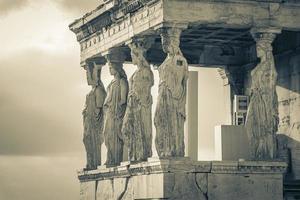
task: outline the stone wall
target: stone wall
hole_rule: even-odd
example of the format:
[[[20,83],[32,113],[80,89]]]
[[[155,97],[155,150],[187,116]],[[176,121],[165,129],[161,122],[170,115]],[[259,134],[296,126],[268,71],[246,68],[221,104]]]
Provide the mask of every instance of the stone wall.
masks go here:
[[[154,199],[191,200],[195,199],[202,200],[231,200],[235,199],[252,200],[281,200],[283,196],[282,179],[282,174],[286,168],[286,164],[281,162],[239,162],[235,161],[221,162],[217,162],[193,161],[187,158],[180,158],[168,160],[162,160],[151,158],[148,162],[144,162],[136,164],[131,164],[110,168],[100,167],[96,170],[79,172],[79,179],[81,184],[80,200],[115,200]]]
[[[287,144],[287,148],[290,149],[291,159],[291,167],[292,175],[291,173],[293,179],[300,179],[300,53],[291,52],[291,53],[280,55],[276,57],[276,66],[278,73],[278,82],[277,91],[279,103],[279,125],[278,134],[282,134],[278,138],[280,139],[279,144]],[[280,147],[281,151],[285,147]]]

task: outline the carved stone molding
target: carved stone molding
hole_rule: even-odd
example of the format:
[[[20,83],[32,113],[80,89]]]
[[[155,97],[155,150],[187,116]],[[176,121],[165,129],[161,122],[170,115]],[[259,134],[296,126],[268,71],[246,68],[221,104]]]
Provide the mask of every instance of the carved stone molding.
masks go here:
[[[223,81],[223,85],[226,86],[230,84],[230,74],[227,67],[225,66],[221,68],[218,68],[217,70]]]
[[[162,2],[155,0],[151,0],[152,3],[146,6],[141,6],[145,3],[139,3],[138,10],[134,9],[135,11],[127,15],[120,17],[123,19],[118,19],[121,12],[123,13],[122,9],[114,11],[111,15],[107,12],[102,14],[88,25],[86,24],[82,25],[78,25],[79,27],[75,25],[70,26],[72,31],[76,33],[78,39],[81,47],[81,60],[84,60],[91,56],[101,53],[101,54],[109,49],[123,44],[129,40],[133,37],[143,32],[154,32],[149,29],[151,29],[158,24],[162,22]],[[130,1],[131,3],[125,7],[130,6],[133,1]],[[87,28],[90,26],[90,29]]]
[[[179,159],[175,158],[173,159],[164,159],[150,160],[147,162],[109,168],[98,168],[97,170],[89,171],[78,171],[78,176],[80,181],[98,180],[113,179],[111,178],[129,177],[137,175],[145,175],[163,173],[174,173],[178,172],[199,173],[231,174],[249,174],[266,173],[264,174],[284,173],[287,168],[287,164],[283,162],[275,162],[253,161],[240,161],[242,162],[234,161],[194,161],[187,159]]]
[[[103,168],[91,171],[82,171],[78,173],[81,187],[81,199],[96,199],[93,196],[97,195],[97,199],[120,199],[124,200],[141,199],[197,199],[201,200],[214,199],[254,199],[260,199],[261,195],[264,195],[265,199],[282,199],[282,175],[285,171],[286,167],[286,163],[276,162],[214,162],[188,161],[188,159],[170,159],[168,160],[160,160],[110,168]]]
[[[123,65],[124,62],[126,58],[126,56],[123,49],[121,48],[123,47],[114,47],[116,48],[112,48],[107,51],[102,54],[104,54],[107,61],[107,62],[112,63],[119,63],[119,65]]]

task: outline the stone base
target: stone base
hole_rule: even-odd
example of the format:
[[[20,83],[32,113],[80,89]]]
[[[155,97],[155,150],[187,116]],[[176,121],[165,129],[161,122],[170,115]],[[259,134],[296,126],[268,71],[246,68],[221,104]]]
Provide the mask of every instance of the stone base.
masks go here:
[[[249,160],[250,158],[250,151],[248,138],[246,133],[245,126],[227,125],[220,125],[215,127],[215,160],[221,161],[234,160],[238,160],[242,159],[245,160]]]
[[[82,171],[78,173],[81,186],[80,200],[113,200],[158,199],[191,200],[195,199],[200,200],[233,200],[237,199],[250,200],[283,200],[283,174],[286,168],[286,164],[281,162],[208,162],[192,161],[188,159],[171,159],[167,160],[149,159],[150,161],[136,164],[130,164],[112,168],[101,168],[91,171]]]

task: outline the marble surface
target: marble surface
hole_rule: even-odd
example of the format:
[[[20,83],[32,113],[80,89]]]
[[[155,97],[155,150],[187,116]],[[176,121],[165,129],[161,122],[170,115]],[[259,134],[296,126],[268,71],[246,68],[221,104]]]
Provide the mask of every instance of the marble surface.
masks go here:
[[[241,199],[251,199],[250,197],[254,195],[255,199],[273,200],[282,199],[282,183],[283,179],[282,174],[286,168],[286,164],[281,162],[264,162],[260,161],[254,162],[250,161],[246,162],[235,162],[231,161],[225,162],[217,161],[213,162],[193,161],[188,158],[177,158],[167,159],[151,158],[146,162],[138,163],[134,164],[129,162],[125,163],[121,166],[109,168],[104,167],[100,167],[96,170],[86,171],[82,170],[78,172],[79,179],[81,183],[81,199],[85,199],[94,200],[96,194],[97,200],[102,199],[112,200],[117,199],[123,200],[144,199],[187,199],[214,200],[220,199],[224,200]]]

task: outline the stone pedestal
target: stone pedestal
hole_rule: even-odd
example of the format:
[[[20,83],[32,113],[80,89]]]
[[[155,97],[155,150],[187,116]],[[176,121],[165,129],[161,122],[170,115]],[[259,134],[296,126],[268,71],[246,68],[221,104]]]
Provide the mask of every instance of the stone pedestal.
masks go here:
[[[241,199],[246,200],[258,199],[271,200],[282,200],[283,196],[282,192],[283,178],[282,174],[286,168],[286,164],[281,162],[211,162],[193,161],[187,158],[171,159],[160,160],[151,158],[146,162],[135,164],[124,164],[118,167],[108,168],[99,167],[101,168],[91,171],[80,171],[78,175],[81,185],[81,200],[123,200],[146,199],[176,199],[180,200],[187,199],[191,200],[195,199],[204,200],[216,200],[220,199],[225,200]]]
[[[234,160],[239,160],[241,159],[246,160],[250,160],[250,155],[249,142],[247,136],[247,134],[244,126],[228,125],[220,125],[215,127],[215,160],[221,161]]]

